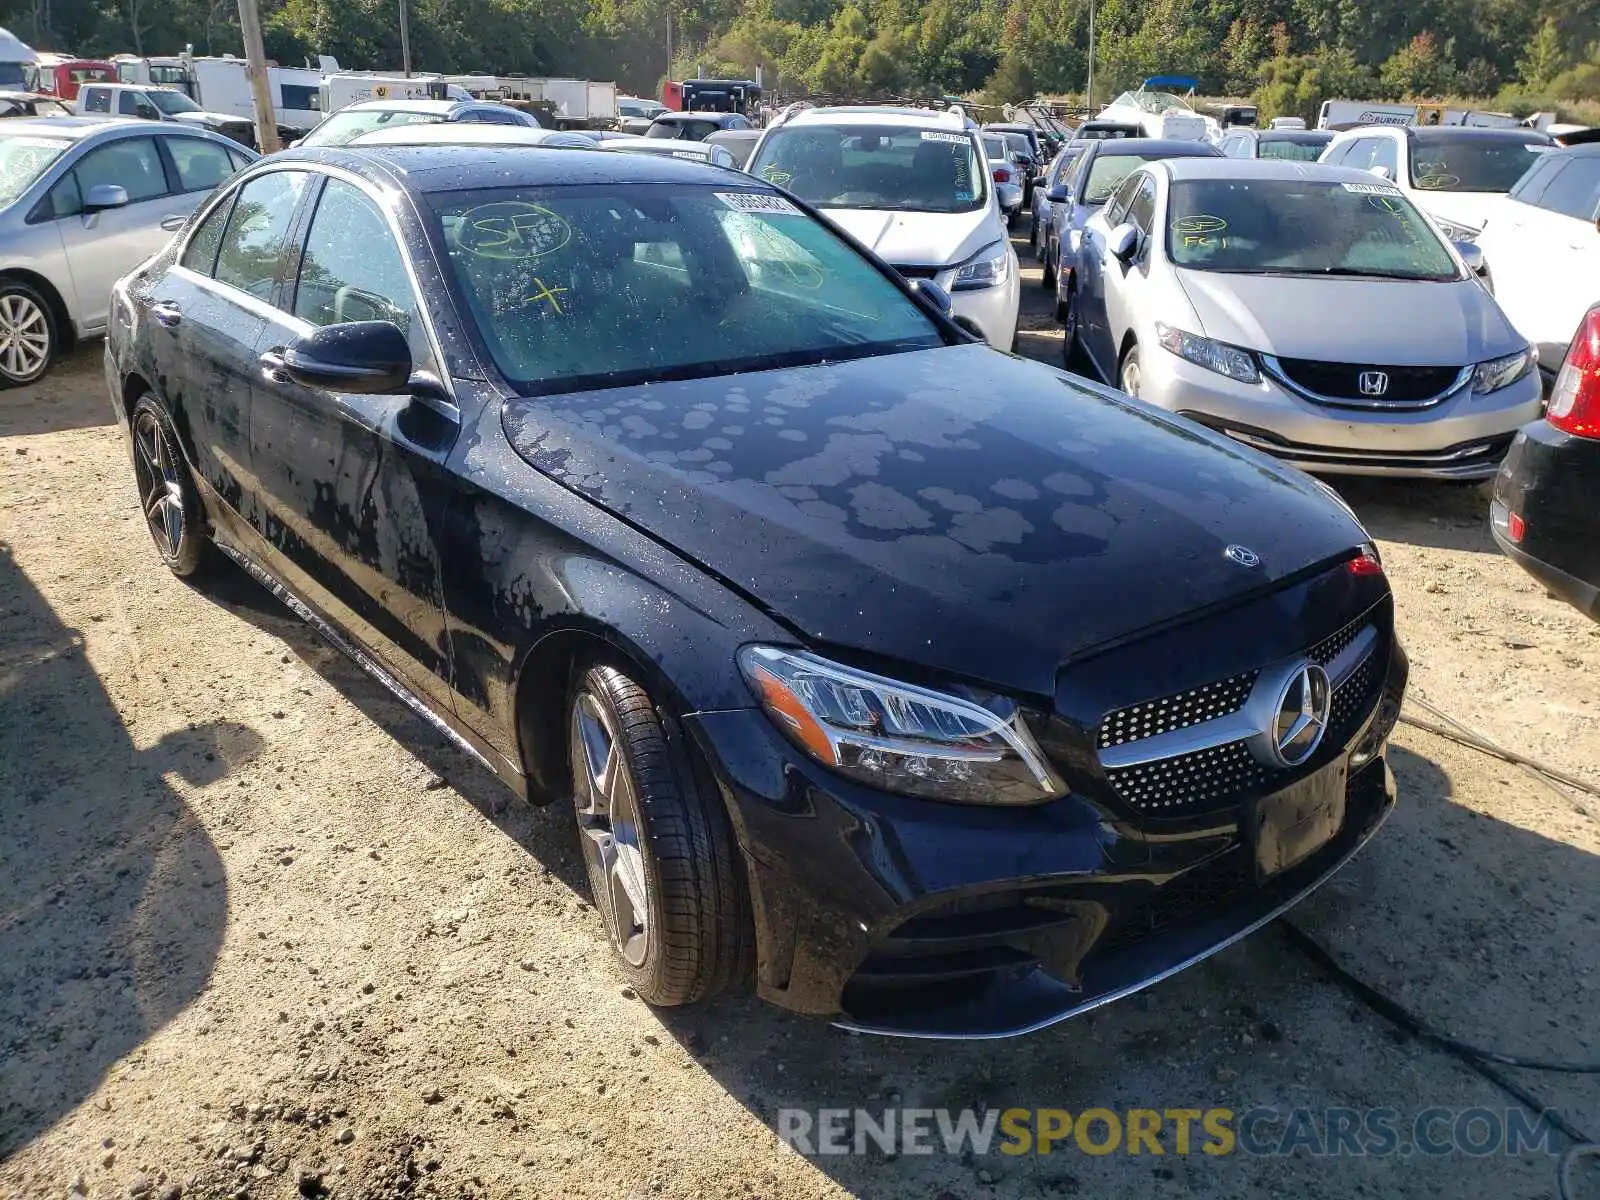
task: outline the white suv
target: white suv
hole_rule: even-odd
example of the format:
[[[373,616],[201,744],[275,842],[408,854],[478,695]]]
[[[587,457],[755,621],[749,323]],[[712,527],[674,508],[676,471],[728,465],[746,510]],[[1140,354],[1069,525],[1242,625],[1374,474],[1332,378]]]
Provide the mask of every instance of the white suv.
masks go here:
[[[1556,147],[1545,133],[1529,129],[1494,129],[1456,126],[1402,127],[1372,125],[1360,127],[1338,134],[1319,157],[1322,163],[1366,170],[1390,181],[1437,222],[1445,236],[1455,242],[1471,241],[1483,227],[1491,210],[1541,155]]]
[[[1015,341],[1020,293],[1018,260],[1011,244],[976,126],[958,111],[866,106],[809,109],[781,116],[764,131],[746,169],[818,208],[830,221],[909,279],[931,280],[951,295],[953,319],[998,349],[1010,349]]]

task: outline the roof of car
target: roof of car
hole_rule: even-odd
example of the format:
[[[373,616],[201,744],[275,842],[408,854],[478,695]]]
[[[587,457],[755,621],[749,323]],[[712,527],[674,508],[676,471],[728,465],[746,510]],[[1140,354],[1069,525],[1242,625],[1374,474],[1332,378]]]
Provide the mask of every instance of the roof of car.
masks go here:
[[[111,131],[115,133],[188,132],[206,132],[193,126],[180,124],[178,128],[163,129],[161,122],[135,122],[103,116],[44,116],[6,119],[0,131],[8,135],[27,135],[78,140],[99,131]]]
[[[594,148],[599,143],[583,134],[517,125],[450,122],[446,123],[415,124],[381,129],[362,134],[352,141],[362,146],[381,145],[424,145],[447,144],[502,145],[541,145],[557,148]]]
[[[743,114],[717,111],[713,110],[700,110],[696,111],[669,111],[658,114],[654,119],[658,122],[667,123],[729,119],[737,117],[744,119]]]
[[[901,107],[854,106],[850,107],[822,107],[807,109],[793,115],[785,122],[785,126],[838,124],[904,126],[909,123],[922,122],[933,128],[963,131],[967,128],[966,119],[961,115],[947,111]]]
[[[1543,143],[1554,141],[1548,135],[1538,130],[1517,128],[1487,128],[1467,126],[1440,126],[1407,127],[1407,132],[1417,140],[1428,141],[1445,136],[1457,138],[1464,134],[1470,137],[1494,141],[1525,143],[1531,138]]]
[[[1167,158],[1153,165],[1174,180],[1284,180],[1305,179],[1332,182],[1358,182],[1377,187],[1392,188],[1369,172],[1358,168],[1334,166],[1328,164],[1277,159],[1239,159],[1222,156],[1212,157]]]
[[[1325,130],[1298,128],[1282,128],[1254,131],[1249,131],[1257,134],[1259,140],[1273,141],[1278,140],[1291,140],[1304,139],[1308,137],[1331,139],[1334,135],[1331,131]]]
[[[272,157],[274,163],[304,162],[345,168],[376,181],[386,181],[413,192],[433,192],[492,187],[586,185],[687,184],[772,190],[755,176],[734,182],[726,169],[667,154],[615,153],[607,149],[570,149],[557,154],[540,152],[535,146],[440,145],[428,146],[321,147],[283,152]]]
[[[389,109],[406,110],[419,113],[449,114],[459,106],[469,103],[487,103],[478,101],[466,101],[450,99],[431,99],[427,98],[415,99],[396,98],[392,99],[375,99],[356,102],[339,109],[329,115],[335,115],[339,112]]]
[[[1099,156],[1157,155],[1205,157],[1220,156],[1220,152],[1209,143],[1191,139],[1128,138],[1095,140],[1086,143],[1086,151],[1093,146],[1093,153]]]

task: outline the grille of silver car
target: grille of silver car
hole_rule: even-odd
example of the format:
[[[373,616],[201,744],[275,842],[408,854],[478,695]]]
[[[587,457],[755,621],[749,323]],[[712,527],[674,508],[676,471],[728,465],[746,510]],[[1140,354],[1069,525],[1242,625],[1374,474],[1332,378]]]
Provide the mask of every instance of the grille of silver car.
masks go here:
[[[1243,706],[1260,671],[1250,671],[1187,691],[1113,711],[1101,723],[1098,745],[1104,748],[1139,740],[1229,714]]]
[[[1273,771],[1255,758],[1244,739],[1160,759],[1106,770],[1106,778],[1120,799],[1135,809],[1150,816],[1177,817],[1211,812],[1231,805],[1241,793],[1267,784]],[[1110,713],[1102,723],[1097,745],[1102,749],[1133,743],[1238,711],[1244,705],[1260,672],[1250,671],[1213,683]],[[1334,688],[1326,737],[1332,742],[1347,739],[1374,702],[1385,657],[1376,652],[1383,640],[1373,639],[1362,661]],[[1365,615],[1311,646],[1307,658],[1326,667],[1372,626]]]

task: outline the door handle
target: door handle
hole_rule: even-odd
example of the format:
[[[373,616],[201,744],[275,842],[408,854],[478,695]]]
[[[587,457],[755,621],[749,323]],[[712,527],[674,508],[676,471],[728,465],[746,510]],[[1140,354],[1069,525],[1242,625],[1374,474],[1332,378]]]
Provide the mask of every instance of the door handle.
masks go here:
[[[154,304],[150,310],[151,314],[156,321],[163,326],[169,328],[175,327],[181,323],[182,316],[179,306],[175,303],[168,301]]]
[[[284,346],[272,348],[262,353],[258,359],[264,378],[271,382],[280,383],[288,382],[288,378],[284,372]]]
[[[188,219],[188,214],[172,214],[163,218],[160,222],[160,227],[163,231],[174,232],[182,228]]]

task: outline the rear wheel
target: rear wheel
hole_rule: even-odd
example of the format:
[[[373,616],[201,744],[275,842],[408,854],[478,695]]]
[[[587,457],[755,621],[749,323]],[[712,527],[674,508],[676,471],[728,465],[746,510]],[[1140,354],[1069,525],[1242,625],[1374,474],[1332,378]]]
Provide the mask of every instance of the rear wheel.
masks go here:
[[[203,506],[166,413],[154,396],[147,393],[136,402],[131,419],[134,466],[140,504],[155,547],[169,569],[178,577],[189,578],[203,573],[213,562],[212,547],[206,535]]]
[[[1142,373],[1138,348],[1135,344],[1129,348],[1123,358],[1119,373],[1119,390],[1130,396],[1139,397],[1142,380]]]
[[[0,280],[0,388],[17,387],[33,382],[43,376],[49,368],[59,348],[59,334],[51,305],[36,289],[16,279]]]
[[[569,750],[578,832],[593,894],[623,975],[646,1002],[662,1006],[682,1005],[713,995],[747,974],[752,956],[751,920],[733,834],[713,781],[696,769],[688,748],[670,732],[645,690],[613,666],[597,665],[580,672],[569,705]]]
[[[1070,369],[1073,367],[1078,350],[1077,336],[1078,314],[1072,293],[1068,292],[1063,300],[1058,290],[1056,313],[1057,320],[1063,325],[1063,364]]]
[[[1046,289],[1054,289],[1056,283],[1057,271],[1055,256],[1051,251],[1047,238],[1040,256],[1043,264],[1041,280],[1041,286]]]

